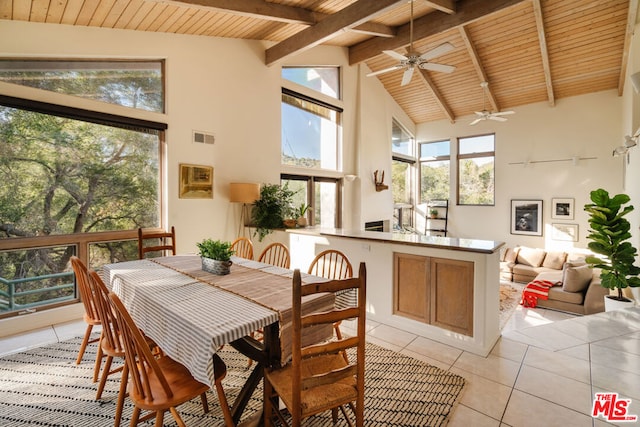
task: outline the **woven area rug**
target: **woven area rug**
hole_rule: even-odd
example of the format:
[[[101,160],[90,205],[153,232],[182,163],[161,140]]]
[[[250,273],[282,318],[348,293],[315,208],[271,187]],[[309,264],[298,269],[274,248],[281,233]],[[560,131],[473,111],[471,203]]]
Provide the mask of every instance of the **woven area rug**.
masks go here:
[[[93,363],[95,356],[95,345],[90,345],[80,366],[74,364],[81,339],[77,338],[0,358],[0,425],[4,427],[25,425],[89,427],[112,426],[120,375],[111,375],[101,401],[95,401],[96,384],[92,383]],[[365,426],[444,426],[466,381],[461,377],[409,357],[368,343],[366,353],[366,379]],[[198,398],[177,408],[188,426],[224,426],[215,391],[209,391],[208,396],[211,412],[205,415]],[[232,402],[249,373],[247,359],[226,345],[220,353],[228,366],[228,374],[223,383],[227,396]],[[332,426],[330,411],[307,420],[305,425],[316,427]],[[243,416],[244,421],[261,408],[261,389],[254,394]],[[121,425],[128,425],[132,411],[132,406],[127,399]],[[168,412],[165,417],[165,425],[176,425]],[[347,425],[341,416],[337,425]],[[152,426],[154,420],[140,425]]]
[[[502,330],[511,317],[518,305],[521,297],[522,288],[514,285],[513,283],[502,282],[500,285],[500,330]]]

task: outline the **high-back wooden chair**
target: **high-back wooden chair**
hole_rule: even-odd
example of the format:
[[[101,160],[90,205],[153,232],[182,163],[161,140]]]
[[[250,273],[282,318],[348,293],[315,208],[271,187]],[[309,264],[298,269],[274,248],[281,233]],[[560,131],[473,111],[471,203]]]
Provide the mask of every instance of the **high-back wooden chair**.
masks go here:
[[[163,426],[164,412],[169,410],[179,426],[185,425],[176,407],[200,395],[205,413],[209,411],[206,393],[210,387],[196,380],[185,366],[167,356],[155,358],[143,335],[118,297],[115,293],[109,292],[109,299],[122,335],[125,351],[125,361],[130,379],[128,389],[129,396],[134,405],[131,422],[131,426],[135,426],[139,423],[155,417],[155,426]],[[142,410],[151,412],[141,417]]]
[[[364,263],[360,263],[359,277],[302,285],[300,271],[296,269],[293,276],[292,341],[292,360],[285,367],[266,368],[264,382],[265,394],[264,424],[270,427],[274,411],[279,421],[286,425],[286,420],[278,408],[278,398],[280,398],[290,413],[293,427],[300,427],[302,419],[331,409],[335,423],[339,407],[349,424],[353,426],[343,405],[349,405],[354,413],[356,426],[360,427],[364,426],[364,388],[366,269]],[[304,328],[320,324],[328,324],[348,318],[357,318],[357,334],[351,337],[329,342],[302,346],[302,333]],[[345,291],[351,289],[357,289],[358,301],[357,307],[342,309],[335,308],[327,312],[302,314],[302,298],[316,293]],[[355,348],[355,357],[350,357],[351,362],[347,362],[340,353]]]
[[[76,281],[84,308],[84,313],[83,318],[87,325],[76,362],[76,364],[80,364],[88,344],[98,342],[100,338],[91,339],[91,334],[94,326],[101,324],[99,313],[94,303],[94,298],[90,287],[88,270],[85,264],[76,256],[72,256],[70,260],[76,279]],[[97,372],[95,372],[93,381],[97,382]]]
[[[352,265],[345,254],[337,250],[329,249],[319,253],[312,262],[307,273],[333,280],[345,279],[353,276],[353,270]],[[344,308],[348,306],[349,294],[356,291],[336,294],[336,307],[340,308]],[[342,339],[342,334],[340,329],[341,321],[335,322],[333,326],[338,339]],[[342,354],[346,357],[346,353]]]
[[[307,273],[333,280],[349,278],[353,276],[353,269],[351,264],[345,254],[337,250],[330,249],[320,252],[311,263]]]
[[[288,269],[290,266],[290,256],[288,248],[282,243],[277,242],[269,245],[264,249],[259,258],[258,261]]]
[[[243,258],[253,260],[253,245],[250,239],[246,237],[240,237],[232,242],[231,248],[236,256]]]
[[[172,255],[176,255],[176,247],[175,228],[172,226],[170,231],[161,231],[138,228],[138,253],[139,259],[144,259],[147,253],[152,252],[161,252],[165,256],[168,252]]]
[[[119,389],[114,420],[114,427],[118,427],[120,424],[125,395],[128,378],[128,372],[126,364],[111,371],[112,362],[114,358],[125,358],[125,350],[120,329],[113,310],[109,301],[109,291],[100,277],[94,270],[89,273],[89,282],[93,292],[95,304],[100,314],[102,321],[102,337],[100,343],[101,355],[106,357],[106,361],[102,373],[96,394],[96,400],[100,400],[108,377],[112,374],[122,371],[120,389]],[[96,368],[100,372],[101,360],[104,357],[97,357],[96,362]]]

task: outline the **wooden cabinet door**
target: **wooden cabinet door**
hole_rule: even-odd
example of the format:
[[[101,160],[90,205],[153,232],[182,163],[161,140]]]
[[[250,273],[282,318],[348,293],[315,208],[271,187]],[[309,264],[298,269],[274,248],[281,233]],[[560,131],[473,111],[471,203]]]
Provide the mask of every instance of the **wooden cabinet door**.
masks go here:
[[[428,301],[429,295],[430,262],[428,257],[399,253],[394,253],[394,276],[393,313],[417,320],[425,323],[429,323],[429,312],[430,306]]]
[[[473,262],[438,258],[431,258],[430,265],[430,314],[429,323],[433,325],[469,336],[473,336],[473,289],[474,269]]]

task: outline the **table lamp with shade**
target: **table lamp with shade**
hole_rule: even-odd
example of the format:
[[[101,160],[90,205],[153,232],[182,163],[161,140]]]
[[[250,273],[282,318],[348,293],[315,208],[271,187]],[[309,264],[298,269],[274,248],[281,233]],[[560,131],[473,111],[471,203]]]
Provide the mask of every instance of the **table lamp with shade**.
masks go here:
[[[241,229],[244,237],[244,228],[245,222],[248,218],[246,210],[247,204],[252,204],[260,198],[260,184],[256,183],[230,183],[229,196],[231,203],[243,203],[242,208],[238,233],[238,238],[240,235]]]

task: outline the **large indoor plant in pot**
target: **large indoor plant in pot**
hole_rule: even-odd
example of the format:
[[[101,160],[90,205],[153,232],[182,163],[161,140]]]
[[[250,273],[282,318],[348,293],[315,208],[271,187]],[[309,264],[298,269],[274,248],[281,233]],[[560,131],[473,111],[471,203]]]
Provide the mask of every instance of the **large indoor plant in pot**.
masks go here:
[[[232,263],[230,259],[234,252],[231,248],[231,243],[229,242],[218,240],[206,239],[201,242],[196,243],[202,260],[202,270],[218,275],[224,275],[229,274]]]
[[[252,222],[256,229],[256,233],[260,242],[275,229],[279,229],[284,228],[284,220],[290,216],[293,195],[296,193],[289,189],[287,185],[271,184],[262,184],[260,191],[260,198],[254,202],[252,212]]]
[[[624,301],[630,305],[634,303],[623,295],[623,288],[640,286],[640,268],[634,265],[638,250],[628,241],[631,237],[629,221],[624,217],[635,209],[629,204],[630,200],[629,196],[625,194],[618,194],[611,198],[605,189],[596,189],[589,194],[592,203],[584,205],[584,210],[589,213],[589,221],[590,229],[587,237],[589,241],[588,248],[597,255],[586,257],[586,262],[593,268],[601,269],[600,277],[602,286],[611,290],[617,290],[617,294],[605,296],[605,310],[612,306],[620,306]]]

